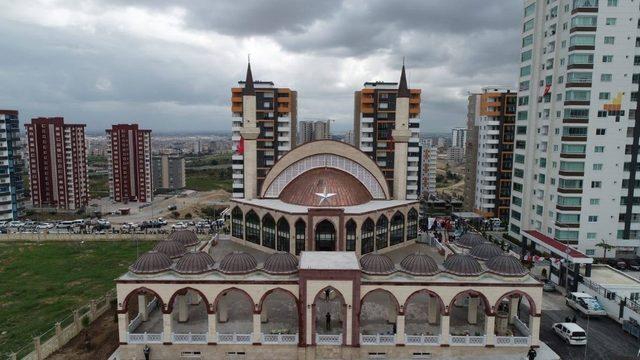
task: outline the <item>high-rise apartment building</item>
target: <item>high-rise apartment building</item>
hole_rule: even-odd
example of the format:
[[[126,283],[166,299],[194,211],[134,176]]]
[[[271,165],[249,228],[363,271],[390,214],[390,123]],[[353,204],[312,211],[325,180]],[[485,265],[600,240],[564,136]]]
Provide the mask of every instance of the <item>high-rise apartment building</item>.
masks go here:
[[[511,192],[511,181],[517,95],[509,89],[498,87],[484,87],[480,93],[470,95],[468,107],[467,165],[465,180],[465,194],[464,207],[487,217],[493,217],[508,221]]]
[[[457,147],[461,148],[466,149],[467,135],[467,129],[465,128],[460,127],[452,129],[451,144],[452,147]]]
[[[522,25],[520,78],[516,122],[511,211],[509,235],[539,244],[540,239],[550,238],[572,246],[590,256],[603,256],[603,248],[596,245],[603,242],[616,247],[618,253],[637,252],[640,242],[640,202],[637,189],[640,185],[636,171],[640,124],[637,111],[638,81],[640,77],[640,40],[638,36],[638,3],[626,0],[578,0],[568,1],[526,0],[524,6]]]
[[[23,167],[23,163],[21,153],[22,149],[21,145],[19,123],[18,111],[14,110],[0,110],[0,169],[4,169],[0,173],[0,220],[4,221],[17,219],[22,214],[24,207],[24,186],[22,177]]]
[[[153,157],[153,164],[152,169],[153,173],[152,182],[154,191],[158,189],[171,190],[181,189],[186,186],[185,165],[185,160],[182,156],[170,154],[162,154]]]
[[[63,117],[54,117],[50,118],[33,118],[30,124],[25,124],[27,134],[30,189],[33,207],[73,210],[81,209],[88,204],[87,147],[85,139],[85,124],[65,124]]]
[[[297,123],[297,92],[288,88],[277,88],[272,81],[253,81],[250,65],[247,72],[247,80],[238,82],[239,86],[231,89],[231,107],[233,119],[232,124],[232,137],[234,154],[232,155],[233,185],[233,197],[241,199],[244,195],[243,155],[244,149],[243,137],[240,132],[242,126],[243,106],[243,93],[246,83],[251,82],[256,96],[256,125],[261,132],[256,140],[257,152],[257,183],[259,188],[267,173],[273,164],[296,145]]]
[[[152,189],[151,150],[151,130],[144,130],[139,128],[138,124],[117,124],[106,130],[108,148],[107,153],[109,173],[109,186],[110,196],[113,201],[126,203],[131,202],[151,202],[153,195]]]
[[[310,141],[316,140],[331,139],[330,124],[331,120],[326,120],[324,121],[299,121],[298,126],[299,132],[297,141],[299,145]]]
[[[422,144],[422,163],[421,184],[421,188],[423,192],[429,195],[436,195],[436,184],[437,166],[438,148],[434,146],[428,146],[424,141]]]
[[[412,200],[418,198],[420,193],[421,167],[421,156],[419,143],[420,125],[420,111],[421,89],[407,89],[407,94],[401,94],[401,89],[407,86],[405,70],[403,65],[400,83],[390,82],[366,82],[363,89],[355,92],[354,99],[354,139],[355,145],[377,162],[384,173],[390,188],[393,188],[394,176],[394,164],[396,141],[391,134],[395,128],[396,104],[396,99],[401,96],[409,96],[409,125],[410,136],[408,143],[406,198]]]

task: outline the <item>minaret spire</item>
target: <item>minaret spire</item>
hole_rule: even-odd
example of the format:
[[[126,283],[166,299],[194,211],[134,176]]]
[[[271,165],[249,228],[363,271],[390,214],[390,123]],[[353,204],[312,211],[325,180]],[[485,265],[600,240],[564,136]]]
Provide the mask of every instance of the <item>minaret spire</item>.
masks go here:
[[[243,89],[243,95],[248,95],[252,96],[255,95],[255,91],[253,79],[251,69],[249,58],[248,59],[248,65],[246,75],[245,85]]]
[[[404,56],[403,58],[403,62],[400,81],[398,91],[397,97],[400,98],[409,98],[410,96],[410,92],[408,88],[406,77],[404,60]]]

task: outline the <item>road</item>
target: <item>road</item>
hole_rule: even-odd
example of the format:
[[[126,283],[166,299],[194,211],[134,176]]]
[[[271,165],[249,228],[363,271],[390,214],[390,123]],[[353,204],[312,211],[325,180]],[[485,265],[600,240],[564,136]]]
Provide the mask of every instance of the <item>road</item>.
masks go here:
[[[543,305],[540,334],[540,338],[564,360],[591,359],[640,359],[637,355],[640,347],[640,341],[623,331],[621,325],[607,317],[590,319],[578,317],[577,324],[587,331],[587,337],[586,358],[584,346],[570,346],[563,341],[551,329],[553,323],[564,322],[565,316],[573,317],[574,311],[566,306],[564,298],[559,292],[543,294]]]

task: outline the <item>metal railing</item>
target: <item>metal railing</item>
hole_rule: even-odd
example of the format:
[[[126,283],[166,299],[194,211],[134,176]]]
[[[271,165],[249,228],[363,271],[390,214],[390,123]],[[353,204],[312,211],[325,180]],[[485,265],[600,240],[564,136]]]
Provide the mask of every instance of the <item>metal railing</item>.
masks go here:
[[[440,343],[440,336],[438,335],[406,335],[406,344],[409,345],[439,345]]]
[[[391,345],[396,343],[396,335],[384,335],[380,334],[370,335],[360,334],[360,345]]]
[[[530,342],[530,337],[528,336],[524,337],[508,336],[496,336],[495,345],[498,346],[528,346]]]
[[[185,334],[180,334],[172,333],[172,342],[175,343],[198,344],[207,344],[207,333],[192,333],[190,332]]]
[[[484,346],[486,341],[486,336],[450,336],[450,344],[453,346]]]
[[[250,344],[252,341],[252,334],[238,334],[234,333],[230,334],[225,334],[217,333],[217,343],[222,344]]]
[[[342,343],[342,335],[341,333],[339,334],[316,334],[316,344],[319,345],[341,345]]]
[[[296,333],[294,334],[262,334],[262,341],[261,339],[262,344],[298,344],[298,334]]]
[[[127,333],[127,343],[132,344],[142,344],[159,343],[163,343],[163,333],[148,333]]]
[[[128,330],[129,332],[133,332],[142,322],[142,314],[138,313],[138,315],[132,320],[131,321],[128,326]],[[157,305],[157,298],[155,298],[146,306],[147,313],[150,313]]]

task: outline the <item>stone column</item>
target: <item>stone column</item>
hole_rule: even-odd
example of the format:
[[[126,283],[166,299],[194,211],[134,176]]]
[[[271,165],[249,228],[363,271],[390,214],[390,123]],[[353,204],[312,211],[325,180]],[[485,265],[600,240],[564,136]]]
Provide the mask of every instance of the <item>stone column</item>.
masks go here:
[[[491,347],[495,346],[495,316],[491,315],[485,315],[485,333],[486,341],[485,345]]]
[[[303,309],[305,316],[305,333],[306,341],[305,341],[307,345],[312,345],[313,343],[313,328],[315,325],[315,319],[313,319],[313,314],[312,305],[310,305],[305,309]]]
[[[253,316],[253,333],[252,340],[253,344],[261,344],[261,334],[262,336],[261,329],[261,321],[260,314],[258,313],[254,313]]]
[[[91,319],[92,321],[96,319],[97,317],[97,304],[94,298],[90,302],[90,307]]]
[[[61,346],[65,344],[62,343],[62,331],[61,324],[60,322],[56,322],[55,325],[55,331],[58,345],[58,348],[63,347]]]
[[[530,316],[529,327],[531,340],[530,341],[530,345],[533,346],[539,346],[540,344],[539,333],[540,335],[540,322],[541,318],[538,314],[538,316]]]
[[[82,330],[82,326],[79,312],[78,310],[74,310],[73,315],[74,319],[74,323],[76,331],[76,333],[78,333]]]
[[[141,320],[144,322],[148,321],[148,313],[147,309],[146,296],[143,294],[139,294],[138,297],[138,311],[141,317]]]
[[[346,306],[346,333],[345,337],[346,341],[345,345],[349,346],[352,345],[353,341],[352,336],[353,330],[353,318],[352,307],[345,305],[343,306]],[[340,319],[344,321],[341,314]],[[342,314],[342,310],[338,313]]]
[[[514,321],[514,317],[518,317],[518,313],[519,297],[517,296],[511,296],[509,300],[509,314],[508,323],[513,325]]]
[[[444,315],[442,316],[441,317],[441,331],[440,338],[441,344],[449,345],[450,341],[450,316],[448,315]]]
[[[434,297],[430,296],[428,298],[428,310],[427,314],[428,318],[427,319],[428,323],[432,325],[436,325],[437,324],[438,314],[439,313],[438,308],[439,303],[438,302]]]
[[[118,327],[119,341],[122,343],[128,343],[127,332],[128,334],[129,317],[127,313],[119,313],[118,316]]]
[[[468,323],[471,324],[477,324],[477,314],[478,310],[479,298],[477,297],[469,297],[468,306]]]
[[[217,341],[217,326],[216,321],[217,321],[215,313],[209,313],[207,319],[208,317],[208,331],[207,342],[210,343],[216,343]]]
[[[172,343],[172,314],[170,313],[163,313],[163,343],[168,344]]]
[[[178,311],[178,322],[187,322],[189,318],[189,312],[187,298],[189,296],[188,293],[184,295],[178,295],[177,299]]]
[[[399,345],[404,345],[405,343],[405,315],[403,314],[397,316],[396,335],[396,344]]]
[[[44,359],[42,355],[42,351],[40,338],[41,337],[37,336],[33,338],[34,342],[34,346],[36,357],[37,360],[41,360]]]

